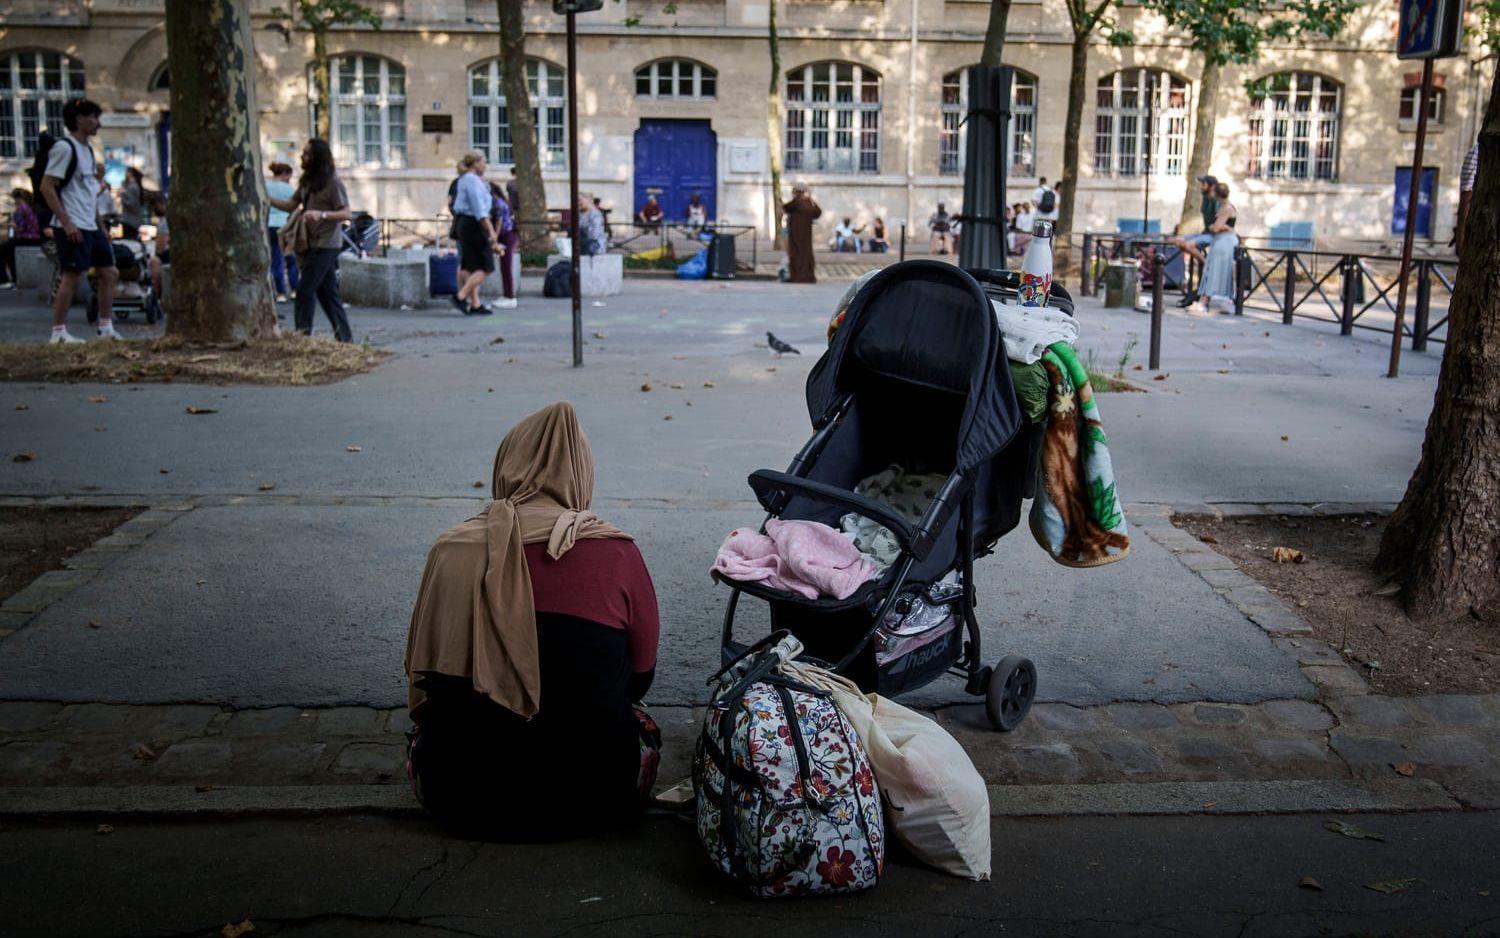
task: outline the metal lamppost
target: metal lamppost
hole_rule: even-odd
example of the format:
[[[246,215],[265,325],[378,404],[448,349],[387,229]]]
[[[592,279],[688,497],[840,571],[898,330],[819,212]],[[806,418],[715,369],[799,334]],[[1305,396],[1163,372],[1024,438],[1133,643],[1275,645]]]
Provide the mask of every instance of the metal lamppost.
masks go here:
[[[573,366],[582,367],[582,336],[580,274],[581,259],[578,222],[579,184],[577,139],[576,48],[576,13],[602,10],[603,0],[553,0],[554,13],[566,16],[567,35],[567,123],[570,204],[569,211],[569,235],[571,247],[570,282]]]

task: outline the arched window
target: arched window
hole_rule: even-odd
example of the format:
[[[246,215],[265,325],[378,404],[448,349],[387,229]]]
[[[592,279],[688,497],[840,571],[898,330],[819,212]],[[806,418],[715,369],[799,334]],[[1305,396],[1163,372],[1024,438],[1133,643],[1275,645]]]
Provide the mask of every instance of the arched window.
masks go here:
[[[786,133],[785,166],[789,170],[847,173],[877,173],[879,169],[880,111],[880,78],[877,73],[859,65],[843,62],[826,62],[803,66],[788,73],[786,88]]]
[[[1013,176],[1030,176],[1035,174],[1035,139],[1037,96],[1037,78],[1032,74],[1016,69],[1012,86],[1009,149],[1006,160],[1007,174]],[[962,174],[964,162],[965,116],[968,106],[966,68],[943,75],[941,91],[941,118],[939,164],[939,172],[946,175]]]
[[[36,138],[43,128],[58,136],[63,133],[62,108],[67,99],[84,93],[85,81],[82,62],[60,53],[37,50],[12,53],[0,57],[0,158],[29,159],[35,156]]]
[[[170,72],[169,63],[163,62],[153,73],[147,83],[147,92],[166,91],[170,89]]]
[[[663,59],[643,66],[635,72],[636,96],[660,99],[711,99],[716,97],[716,71],[695,61],[683,59]]]
[[[337,164],[342,167],[403,168],[407,163],[407,136],[404,68],[398,63],[375,55],[345,55],[330,59],[332,151]],[[315,112],[318,106],[316,86],[309,67],[309,97]]]
[[[1400,96],[1398,117],[1401,125],[1410,125],[1414,128],[1417,121],[1420,97],[1420,85],[1403,88]],[[1428,124],[1442,124],[1445,110],[1445,92],[1443,88],[1430,88],[1428,96]]]
[[[471,67],[469,74],[470,145],[493,163],[513,163],[514,159],[507,102],[504,92],[500,61],[495,59]],[[564,69],[545,60],[529,59],[526,64],[526,77],[531,100],[531,108],[537,131],[540,163],[544,168],[559,168],[566,165],[565,121],[566,107]]]
[[[1268,76],[1257,83],[1251,97],[1248,126],[1249,152],[1248,174],[1255,178],[1337,180],[1341,91],[1340,84],[1316,73],[1284,72]]]
[[[1181,175],[1185,172],[1189,116],[1189,85],[1182,77],[1156,69],[1125,69],[1104,76],[1097,82],[1094,169],[1100,175],[1138,176],[1148,168],[1152,174]]]

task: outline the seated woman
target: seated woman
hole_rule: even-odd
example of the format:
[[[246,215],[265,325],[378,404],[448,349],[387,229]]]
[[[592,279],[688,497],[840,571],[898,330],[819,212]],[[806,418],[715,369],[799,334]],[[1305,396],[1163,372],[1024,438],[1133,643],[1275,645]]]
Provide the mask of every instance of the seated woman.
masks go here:
[[[556,840],[594,831],[632,816],[654,784],[661,734],[639,704],[654,675],[659,628],[657,603],[648,570],[632,538],[589,511],[594,479],[593,455],[571,405],[557,402],[525,418],[503,439],[494,462],[493,500],[482,513],[442,534],[429,553],[409,633],[406,661],[411,719],[408,771],[417,797],[441,823],[467,834],[506,840]]]

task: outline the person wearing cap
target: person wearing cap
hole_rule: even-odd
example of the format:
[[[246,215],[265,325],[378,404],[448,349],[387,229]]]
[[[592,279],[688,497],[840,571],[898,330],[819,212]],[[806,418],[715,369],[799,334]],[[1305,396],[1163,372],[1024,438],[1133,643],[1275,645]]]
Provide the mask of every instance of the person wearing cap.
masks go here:
[[[1205,262],[1205,252],[1213,242],[1215,236],[1209,231],[1219,213],[1219,202],[1214,193],[1219,181],[1211,173],[1197,177],[1201,190],[1201,211],[1203,226],[1200,233],[1187,237],[1175,237],[1171,243],[1202,264]],[[1186,308],[1198,299],[1197,293],[1191,290],[1186,290],[1177,305]]]
[[[805,184],[797,183],[792,188],[793,198],[783,206],[787,231],[788,281],[795,283],[816,283],[813,231],[813,223],[821,214],[821,209],[811,196]]]

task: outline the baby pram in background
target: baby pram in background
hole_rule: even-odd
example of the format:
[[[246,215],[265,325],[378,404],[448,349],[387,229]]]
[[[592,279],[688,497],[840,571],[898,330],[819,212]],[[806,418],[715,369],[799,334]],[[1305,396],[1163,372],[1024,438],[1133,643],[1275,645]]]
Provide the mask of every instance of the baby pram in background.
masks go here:
[[[721,634],[721,654],[727,663],[746,648],[733,639],[733,620],[741,592],[767,600],[773,630],[788,629],[817,657],[867,690],[891,697],[951,673],[964,678],[967,693],[985,697],[987,715],[997,729],[1012,730],[1024,719],[1036,691],[1036,671],[1029,659],[1011,654],[992,666],[983,665],[973,581],[973,560],[991,552],[998,539],[1019,524],[1022,499],[1030,492],[1039,429],[1027,424],[1019,409],[989,296],[974,275],[940,261],[914,260],[890,266],[869,279],[851,301],[829,347],[808,378],[807,403],[815,432],[783,472],[765,469],[752,473],[748,483],[771,518],[817,521],[838,529],[842,515],[853,512],[888,529],[901,548],[895,561],[845,599],[807,599],[759,584],[717,576],[732,588]],[[854,491],[859,481],[895,463],[913,474],[942,474],[945,480],[915,525],[889,506]],[[980,272],[991,292],[1002,296],[1015,278],[1004,272]],[[1072,302],[1063,290],[1054,301]]]
[[[155,295],[149,268],[149,257],[143,243],[135,240],[118,239],[111,242],[118,275],[113,306],[113,316],[116,321],[126,321],[135,312],[143,312],[146,322],[154,324],[162,318],[163,310],[160,298]],[[98,274],[92,268],[87,275],[91,291],[87,309],[87,320],[92,323],[98,320]]]
[[[341,229],[342,252],[364,257],[377,253],[380,237],[380,224],[369,213],[361,211],[354,214],[349,224]]]

